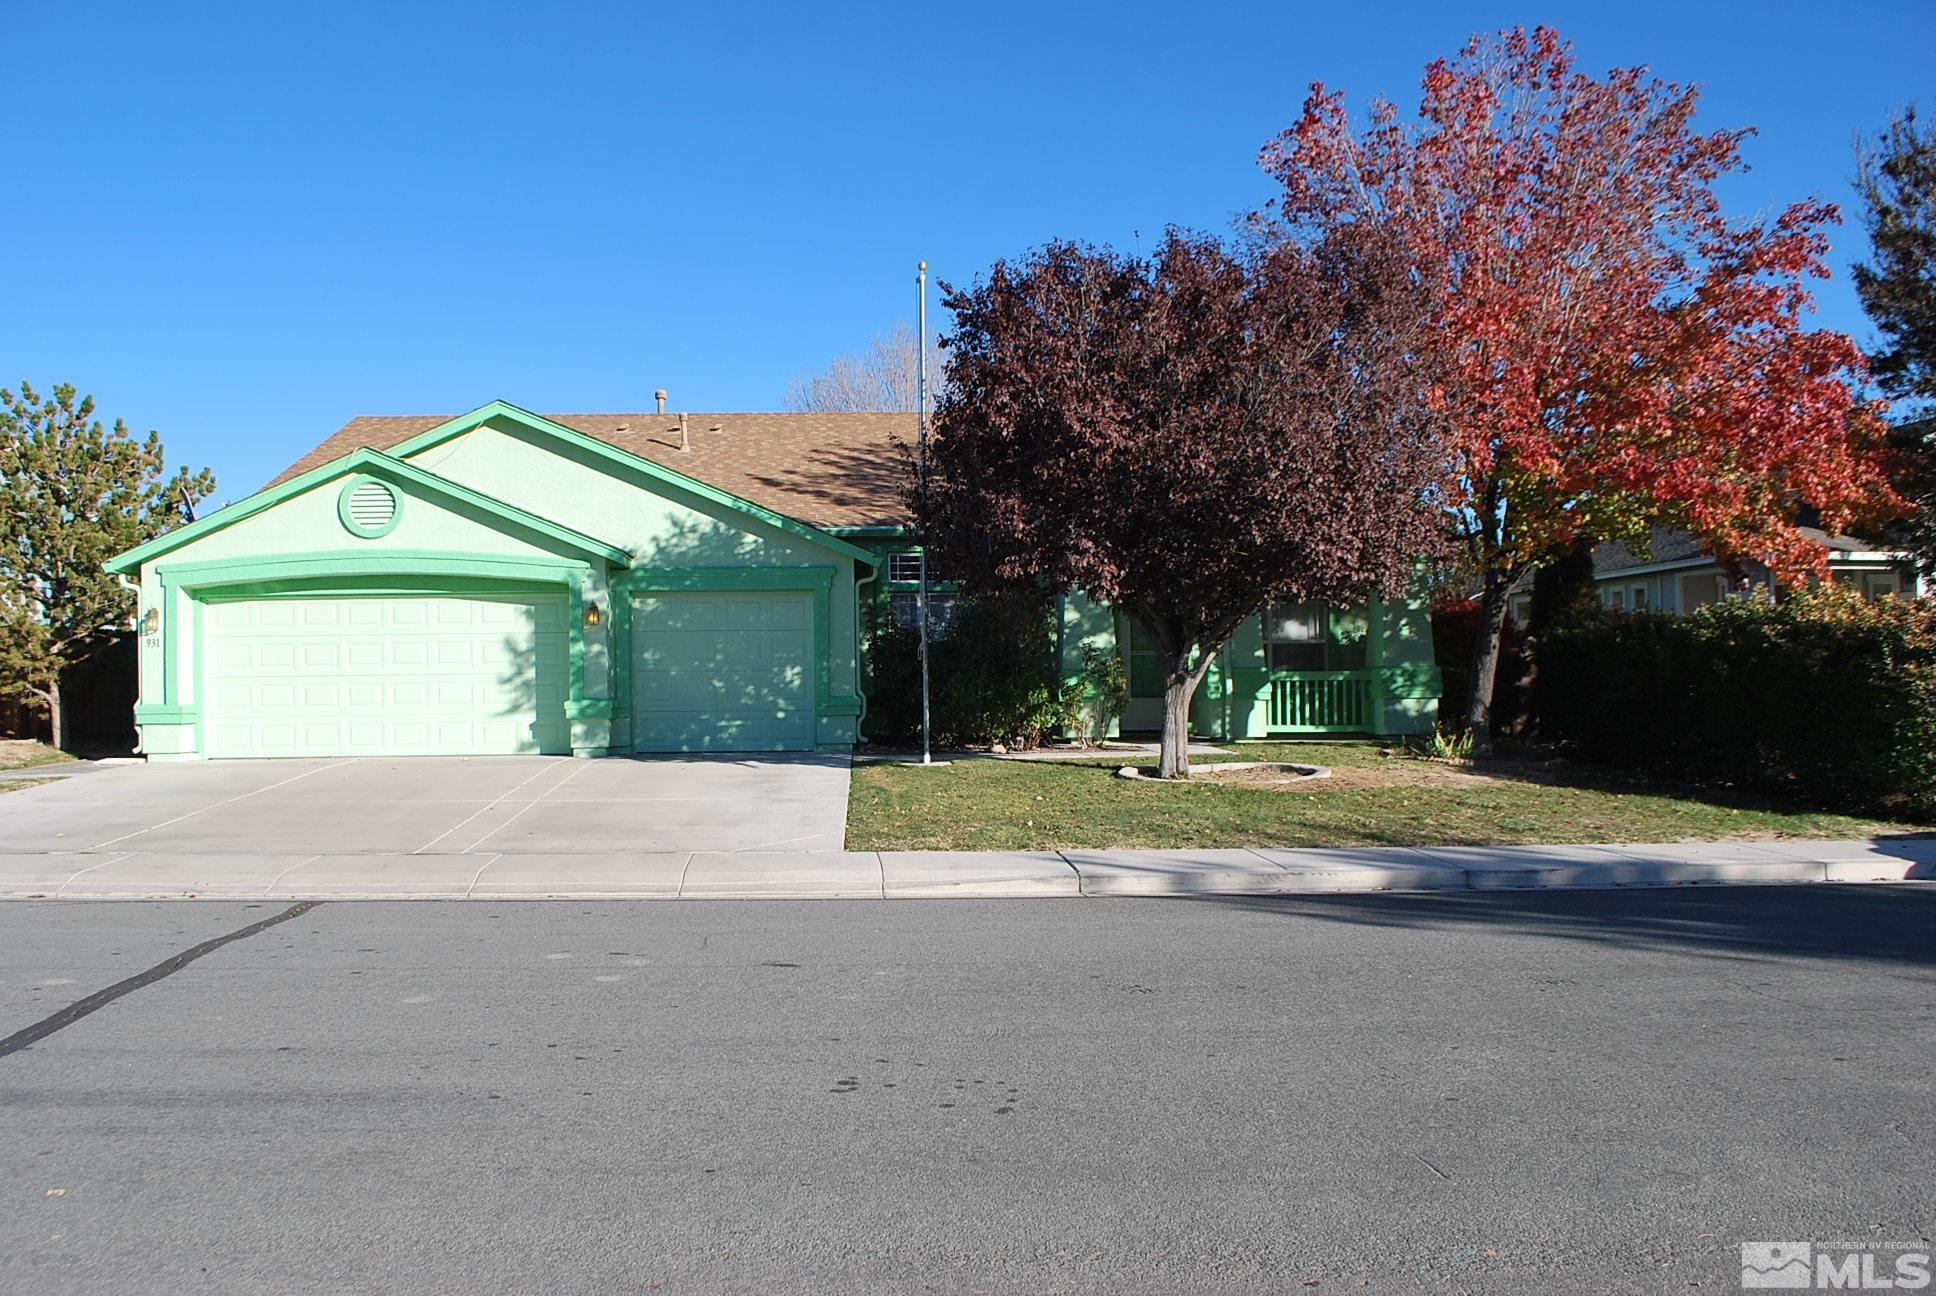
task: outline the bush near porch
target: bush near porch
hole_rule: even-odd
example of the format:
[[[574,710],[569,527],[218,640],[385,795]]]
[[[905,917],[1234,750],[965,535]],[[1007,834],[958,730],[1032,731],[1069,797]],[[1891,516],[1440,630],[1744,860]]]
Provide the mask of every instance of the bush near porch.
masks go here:
[[[941,746],[974,746],[1019,740],[1024,747],[1036,745],[1070,721],[1069,709],[1056,668],[1052,619],[1040,600],[1014,594],[998,593],[958,599],[945,636],[930,643],[932,690],[930,704],[934,741]],[[878,612],[869,632],[869,659],[872,669],[864,733],[875,744],[919,743],[921,734],[919,634]]]
[[[1536,686],[1541,734],[1589,759],[1779,798],[1785,803],[1923,819],[1936,815],[1936,601],[1887,598],[1871,603],[1833,586],[1792,596],[1777,606],[1762,599],[1726,599],[1686,616],[1589,611],[1541,635]]]

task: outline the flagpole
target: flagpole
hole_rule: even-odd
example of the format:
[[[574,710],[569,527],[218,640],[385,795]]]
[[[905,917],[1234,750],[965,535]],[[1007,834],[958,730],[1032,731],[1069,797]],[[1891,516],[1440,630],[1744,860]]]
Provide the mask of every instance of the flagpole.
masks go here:
[[[918,417],[917,453],[917,488],[924,500],[927,482],[928,391],[926,357],[926,261],[918,262],[917,283],[919,287],[917,346],[917,395]],[[925,540],[920,555],[917,612],[921,674],[922,705],[923,765],[931,764],[930,690],[928,605],[929,573]]]

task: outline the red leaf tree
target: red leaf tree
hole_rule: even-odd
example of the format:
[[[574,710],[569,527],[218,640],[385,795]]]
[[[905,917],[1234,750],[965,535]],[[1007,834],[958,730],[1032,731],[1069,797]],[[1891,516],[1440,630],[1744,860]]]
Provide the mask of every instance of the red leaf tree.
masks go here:
[[[927,481],[913,499],[919,527],[941,563],[966,584],[1084,593],[1124,610],[1158,650],[1166,688],[1160,774],[1187,774],[1188,706],[1210,662],[1241,622],[1276,597],[1346,601],[1398,592],[1419,558],[1438,549],[1438,432],[1417,362],[1424,311],[1397,250],[1354,235],[1244,260],[1216,241],[1172,231],[1149,260],[1058,242],[1014,263],[997,263],[984,283],[943,292],[955,326],[946,339],[950,387],[936,410]]]
[[[1428,299],[1454,467],[1442,496],[1479,584],[1483,619],[1466,722],[1483,746],[1509,590],[1515,579],[1580,538],[1642,543],[1651,523],[1694,531],[1725,560],[1757,556],[1789,580],[1821,572],[1825,557],[1794,530],[1799,508],[1811,504],[1831,531],[1896,507],[1878,453],[1883,431],[1877,410],[1860,401],[1864,358],[1847,336],[1802,325],[1813,304],[1808,281],[1826,276],[1824,228],[1838,219],[1834,207],[1810,200],[1759,223],[1728,218],[1714,184],[1741,167],[1742,130],[1695,131],[1696,91],[1629,67],[1596,79],[1576,71],[1571,49],[1552,29],[1473,39],[1456,57],[1427,66],[1417,121],[1404,121],[1389,102],[1373,101],[1366,124],[1353,126],[1340,95],[1314,83],[1298,123],[1265,148],[1260,162],[1284,187],[1261,229],[1289,246],[1315,246],[1350,228],[1378,228],[1399,244]]]

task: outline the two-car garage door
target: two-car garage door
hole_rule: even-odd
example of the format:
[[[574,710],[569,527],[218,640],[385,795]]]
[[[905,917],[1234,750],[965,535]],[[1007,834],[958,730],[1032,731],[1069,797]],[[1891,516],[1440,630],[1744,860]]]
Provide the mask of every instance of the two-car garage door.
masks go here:
[[[564,596],[563,595],[282,598],[209,604],[205,609],[206,754],[211,757],[497,754],[570,751],[564,711],[568,677]]]

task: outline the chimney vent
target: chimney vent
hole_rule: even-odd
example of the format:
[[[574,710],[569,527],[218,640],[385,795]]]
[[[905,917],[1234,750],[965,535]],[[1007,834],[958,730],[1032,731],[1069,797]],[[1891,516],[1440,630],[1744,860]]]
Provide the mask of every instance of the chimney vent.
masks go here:
[[[690,452],[690,442],[687,415],[682,412],[679,416],[680,446],[681,452]]]
[[[661,415],[665,414],[668,395],[666,389],[659,389],[654,392],[657,408],[657,413]]]

